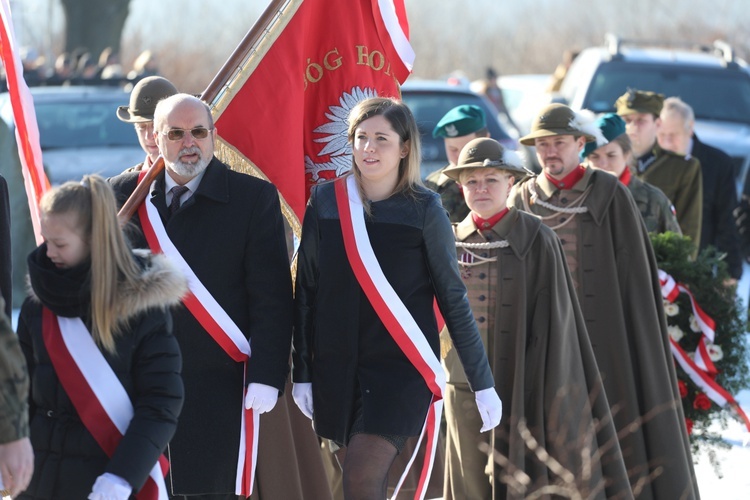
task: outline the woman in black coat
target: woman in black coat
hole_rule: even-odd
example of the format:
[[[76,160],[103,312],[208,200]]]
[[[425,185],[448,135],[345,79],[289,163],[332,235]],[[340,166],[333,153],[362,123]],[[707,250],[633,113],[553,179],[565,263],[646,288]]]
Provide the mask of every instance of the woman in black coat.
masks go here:
[[[431,376],[438,380],[443,375],[437,357],[439,341],[433,306],[435,296],[448,325],[483,418],[483,430],[489,430],[500,422],[501,406],[479,334],[458,272],[452,230],[437,195],[419,184],[419,134],[412,114],[406,105],[390,99],[365,99],[352,109],[349,120],[349,137],[353,151],[353,174],[314,189],[306,211],[298,261],[295,306],[293,397],[304,414],[314,419],[316,433],[333,441],[342,467],[345,499],[385,499],[386,475],[407,437],[419,434],[435,396],[442,396]],[[408,310],[398,323],[408,325],[409,336],[420,349],[417,357],[402,337],[372,295],[372,288],[362,284],[357,264],[351,265],[345,221],[350,211],[353,219],[364,216],[359,232],[371,245],[375,257],[362,266],[374,276],[380,268],[394,294],[385,300],[388,310]],[[382,293],[389,287],[376,286]]]
[[[18,332],[32,381],[30,395],[31,439],[35,454],[35,470],[30,486],[21,498],[48,499],[126,499],[143,487],[175,430],[183,399],[180,350],[171,330],[171,317],[167,307],[177,304],[186,291],[185,278],[162,256],[152,256],[146,253],[133,254],[125,242],[117,222],[114,197],[110,187],[99,176],[90,176],[81,183],[68,183],[46,194],[41,201],[42,233],[46,241],[28,256],[31,295],[24,303],[20,312]],[[55,350],[50,351],[50,323],[61,324],[71,318],[80,318],[132,404],[132,415],[122,436],[113,451],[106,453],[82,419],[72,394],[67,393],[62,374],[57,370]]]

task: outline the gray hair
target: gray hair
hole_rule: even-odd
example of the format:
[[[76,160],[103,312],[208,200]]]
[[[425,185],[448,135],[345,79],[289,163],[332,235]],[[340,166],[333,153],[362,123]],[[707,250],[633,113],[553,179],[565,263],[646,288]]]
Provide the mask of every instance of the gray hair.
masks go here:
[[[662,111],[660,115],[662,119],[668,116],[675,116],[680,118],[686,131],[689,131],[694,124],[695,116],[692,107],[683,101],[678,97],[670,97],[664,100]]]

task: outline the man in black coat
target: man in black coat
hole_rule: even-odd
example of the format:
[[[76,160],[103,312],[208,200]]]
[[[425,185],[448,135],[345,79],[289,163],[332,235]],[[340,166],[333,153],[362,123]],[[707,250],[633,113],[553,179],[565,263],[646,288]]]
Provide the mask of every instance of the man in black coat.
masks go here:
[[[243,400],[242,395],[243,382],[249,391],[246,403],[259,413],[271,411],[288,375],[292,327],[292,289],[278,191],[268,182],[233,171],[213,156],[215,131],[209,108],[201,100],[186,94],[177,94],[158,103],[154,119],[155,138],[165,162],[165,172],[159,174],[144,202],[155,208],[171,241],[205,288],[250,342],[252,353],[246,372],[243,363],[234,362],[184,305],[174,311],[174,332],[182,349],[185,402],[176,434],[169,446],[171,498],[200,494],[201,499],[234,499]],[[111,182],[121,203],[133,192],[138,180],[138,172],[129,172],[113,178]],[[146,246],[142,240],[133,246]],[[134,220],[139,227],[141,222],[137,216]]]
[[[742,275],[742,261],[739,236],[735,223],[733,213],[738,204],[735,185],[734,170],[731,158],[725,152],[701,142],[694,132],[694,112],[690,106],[677,97],[670,97],[665,100],[661,114],[661,125],[657,137],[661,147],[686,156],[686,158],[694,157],[700,161],[703,181],[703,200],[700,251],[710,245],[716,247],[718,251],[726,254],[725,258],[730,276],[736,282]]]

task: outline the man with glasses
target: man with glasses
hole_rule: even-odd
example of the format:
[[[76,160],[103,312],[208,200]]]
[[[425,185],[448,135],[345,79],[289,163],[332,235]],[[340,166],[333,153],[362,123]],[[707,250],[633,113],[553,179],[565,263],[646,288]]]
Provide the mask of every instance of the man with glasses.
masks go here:
[[[146,154],[145,161],[130,168],[126,171],[139,171],[144,168],[148,169],[158,157],[159,151],[154,138],[153,129],[154,112],[157,104],[160,100],[178,93],[176,87],[168,80],[158,75],[141,79],[134,87],[131,93],[128,106],[119,106],[116,113],[118,118],[124,122],[133,123],[138,137],[139,143]]]
[[[175,436],[169,445],[170,475],[168,481],[171,498],[234,499],[237,476],[242,471],[241,430],[244,406],[260,414],[273,409],[288,375],[292,327],[292,297],[291,280],[278,193],[273,184],[232,170],[213,155],[216,132],[208,105],[189,94],[177,94],[157,102],[154,117],[154,140],[165,162],[165,171],[157,176],[138,212],[137,224],[151,230],[143,240],[133,242],[135,247],[156,249],[150,234],[163,235],[157,238],[161,249],[191,275],[191,295],[173,312],[174,330],[182,351],[185,401]],[[258,485],[263,498],[302,498],[295,473],[290,477],[281,469],[277,486]],[[134,191],[140,174],[130,171],[110,180],[121,202]],[[286,460],[296,456],[287,424],[286,435],[272,430],[270,448],[286,454]],[[259,429],[273,429],[275,420],[263,419]],[[252,347],[252,358],[245,363],[248,347]]]

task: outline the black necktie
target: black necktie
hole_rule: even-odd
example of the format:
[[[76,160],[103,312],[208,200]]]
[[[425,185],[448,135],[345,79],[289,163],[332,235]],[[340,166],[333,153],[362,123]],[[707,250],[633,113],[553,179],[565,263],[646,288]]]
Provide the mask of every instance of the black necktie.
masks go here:
[[[183,194],[188,191],[188,187],[178,185],[173,187],[170,191],[172,193],[172,197],[171,202],[169,206],[170,215],[174,214],[181,205],[180,199]]]

